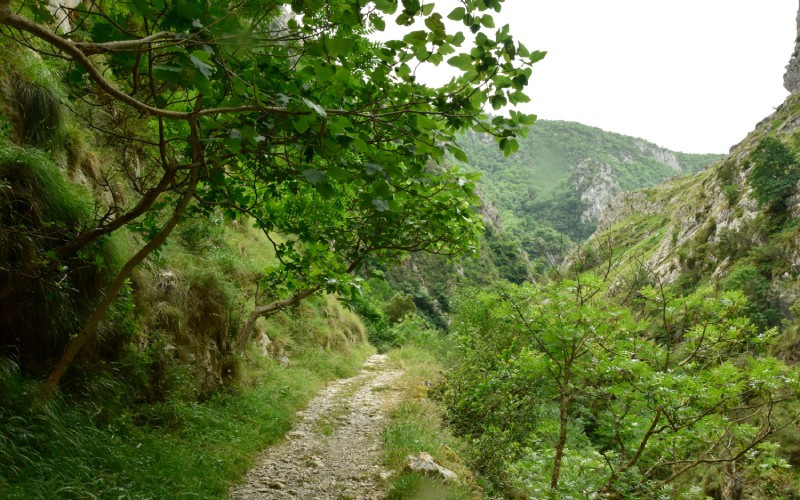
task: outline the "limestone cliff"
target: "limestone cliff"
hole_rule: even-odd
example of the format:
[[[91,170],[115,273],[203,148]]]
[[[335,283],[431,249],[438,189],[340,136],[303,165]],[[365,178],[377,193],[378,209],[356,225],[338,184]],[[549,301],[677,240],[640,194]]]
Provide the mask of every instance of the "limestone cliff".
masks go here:
[[[800,11],[799,9],[797,19],[798,29],[798,33],[795,44],[795,49],[790,61],[786,68],[786,72],[784,76],[784,85],[787,90],[793,94],[800,90]]]
[[[579,194],[580,200],[584,207],[583,211],[580,216],[581,222],[597,222],[601,215],[622,191],[619,184],[612,175],[611,166],[606,163],[587,158],[576,166],[570,183]]]

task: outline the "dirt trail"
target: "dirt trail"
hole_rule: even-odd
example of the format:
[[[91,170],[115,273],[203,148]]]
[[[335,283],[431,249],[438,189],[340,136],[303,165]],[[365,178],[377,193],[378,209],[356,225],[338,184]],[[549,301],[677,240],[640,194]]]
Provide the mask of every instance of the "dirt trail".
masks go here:
[[[231,497],[237,499],[376,499],[383,498],[382,476],[387,474],[381,464],[381,450],[382,410],[389,395],[389,384],[403,372],[386,367],[386,355],[372,355],[357,376],[333,382],[311,401],[306,409],[298,413],[298,421],[283,441],[268,449],[242,483],[231,491]]]

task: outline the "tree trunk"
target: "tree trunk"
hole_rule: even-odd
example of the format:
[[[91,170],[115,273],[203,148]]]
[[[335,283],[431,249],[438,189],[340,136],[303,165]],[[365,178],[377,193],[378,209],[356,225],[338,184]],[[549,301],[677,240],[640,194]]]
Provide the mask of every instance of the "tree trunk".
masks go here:
[[[171,217],[156,236],[127,261],[105,292],[103,298],[81,330],[67,345],[64,352],[54,368],[44,383],[42,389],[43,395],[46,397],[52,394],[63,376],[69,368],[77,355],[88,342],[95,336],[98,326],[134,269],[139,264],[154,250],[163,243],[182,217],[193,196],[197,184],[199,168],[195,167],[192,171],[190,183]]]
[[[551,489],[556,489],[558,486],[559,479],[563,457],[563,453],[567,438],[568,410],[568,397],[563,389],[560,396],[560,429],[558,442],[556,443],[554,463],[550,486]]]
[[[743,500],[743,482],[741,478],[737,473],[736,461],[733,461],[724,463],[723,470],[725,473],[724,478],[724,482],[722,490],[722,500]]]

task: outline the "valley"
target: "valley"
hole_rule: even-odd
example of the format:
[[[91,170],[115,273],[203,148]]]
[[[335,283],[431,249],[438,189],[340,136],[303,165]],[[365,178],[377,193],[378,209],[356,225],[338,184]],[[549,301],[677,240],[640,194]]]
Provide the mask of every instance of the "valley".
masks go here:
[[[501,0],[466,0],[454,6],[405,0],[245,1],[28,2],[0,0],[0,401],[0,498],[493,499],[788,499],[800,497],[800,223],[800,40],[785,75],[790,96],[725,155],[678,153],[648,141],[569,121],[543,120],[525,111],[544,52],[527,48],[501,18]],[[453,76],[442,83],[426,82],[422,68]]]

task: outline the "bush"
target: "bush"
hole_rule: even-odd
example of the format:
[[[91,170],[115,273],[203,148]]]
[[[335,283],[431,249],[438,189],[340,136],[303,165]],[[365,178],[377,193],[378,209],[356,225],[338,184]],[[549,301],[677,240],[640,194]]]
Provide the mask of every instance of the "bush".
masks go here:
[[[685,497],[697,482],[707,482],[700,494],[710,495],[720,478],[715,467],[706,467],[696,457],[718,452],[720,463],[736,455],[737,475],[749,481],[746,496],[753,491],[749,483],[781,487],[783,479],[775,475],[787,462],[752,430],[771,415],[770,403],[782,397],[788,411],[796,402],[797,369],[764,355],[774,342],[774,331],[760,331],[742,313],[747,304],[744,295],[739,291],[720,292],[708,286],[682,298],[659,287],[645,287],[638,292],[636,312],[603,296],[603,279],[586,274],[575,280],[533,285],[504,285],[496,290],[467,293],[459,299],[452,330],[459,340],[462,359],[448,374],[441,396],[456,435],[472,443],[470,462],[495,489],[489,496],[511,498],[589,498],[597,495],[624,498]],[[681,463],[694,464],[690,473],[671,482],[667,493],[660,479],[675,473],[668,460],[678,456]],[[726,433],[748,437],[731,441],[732,448],[708,451],[708,444]],[[733,420],[744,405],[764,404],[759,414]],[[762,382],[777,383],[757,395],[751,388]],[[754,281],[753,270],[741,270],[737,280]],[[651,436],[647,431],[663,421],[663,427]],[[759,453],[744,454],[758,445]]]
[[[390,323],[394,324],[400,322],[407,314],[414,313],[417,308],[414,301],[414,298],[407,294],[400,292],[393,296],[385,306],[386,314]]]
[[[781,315],[780,311],[770,296],[771,277],[768,270],[764,272],[751,265],[741,264],[732,269],[725,278],[723,285],[723,290],[738,290],[744,293],[748,300],[745,310],[746,316],[756,325],[761,328],[767,328],[779,325]]]
[[[788,199],[794,192],[800,179],[800,166],[790,149],[774,137],[767,137],[761,141],[750,155],[750,160],[752,167],[749,182],[753,189],[754,194],[762,206],[767,206],[771,211],[782,212],[788,208]]]
[[[723,186],[723,194],[728,202],[729,206],[734,206],[738,202],[740,195],[737,185],[730,184]]]

